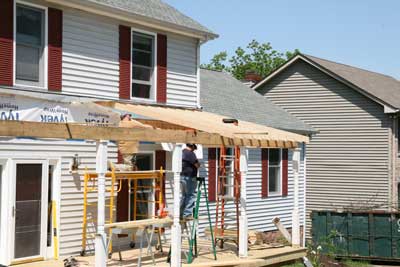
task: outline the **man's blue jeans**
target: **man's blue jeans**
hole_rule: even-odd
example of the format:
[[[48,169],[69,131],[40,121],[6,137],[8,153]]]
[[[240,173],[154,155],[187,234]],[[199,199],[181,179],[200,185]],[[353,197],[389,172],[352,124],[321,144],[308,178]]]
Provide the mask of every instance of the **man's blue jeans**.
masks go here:
[[[197,181],[196,177],[181,176],[181,187],[182,195],[180,205],[180,212],[181,216],[186,217],[192,215],[193,215],[193,210],[195,206]]]

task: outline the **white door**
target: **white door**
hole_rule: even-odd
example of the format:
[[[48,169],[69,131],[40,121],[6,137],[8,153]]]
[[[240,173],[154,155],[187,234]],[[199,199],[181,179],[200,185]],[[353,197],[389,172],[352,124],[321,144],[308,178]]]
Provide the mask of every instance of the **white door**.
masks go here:
[[[44,160],[16,160],[13,165],[13,202],[12,213],[13,221],[11,235],[12,245],[11,249],[13,262],[22,262],[28,260],[40,260],[44,259],[46,251],[47,233],[48,185],[48,162]]]

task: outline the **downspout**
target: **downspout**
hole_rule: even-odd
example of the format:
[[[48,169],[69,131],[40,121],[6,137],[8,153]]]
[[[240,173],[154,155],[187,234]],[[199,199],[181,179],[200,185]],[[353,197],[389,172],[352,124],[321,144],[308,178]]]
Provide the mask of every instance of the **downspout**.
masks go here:
[[[396,211],[398,207],[399,203],[398,202],[398,189],[397,191],[398,186],[397,171],[396,169],[397,165],[398,139],[399,138],[397,128],[398,130],[399,125],[398,124],[398,115],[394,115],[392,118],[391,137],[391,170],[390,174],[391,180],[391,189],[390,210],[392,211]]]

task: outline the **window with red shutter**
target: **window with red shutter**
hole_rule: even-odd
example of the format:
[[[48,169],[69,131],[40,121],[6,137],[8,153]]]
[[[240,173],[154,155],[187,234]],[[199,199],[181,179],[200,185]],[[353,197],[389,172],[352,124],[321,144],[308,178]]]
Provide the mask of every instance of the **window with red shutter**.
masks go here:
[[[208,148],[208,198],[210,202],[215,202],[216,200],[216,166],[217,168],[216,161],[216,148]]]
[[[262,197],[275,196],[288,196],[288,149],[262,149],[261,152],[262,178],[262,186],[261,193]]]
[[[0,3],[0,85],[13,86],[13,59],[14,55],[13,42],[13,28],[14,4],[14,0],[1,0]]]
[[[282,149],[282,196],[287,196],[288,194],[288,149]]]
[[[49,26],[48,31],[48,89],[52,91],[61,91],[62,87],[62,31],[63,15],[62,11],[54,8],[48,8],[48,22]]]
[[[166,103],[167,101],[167,37],[166,35],[158,34],[157,37],[157,102],[162,103]]]
[[[266,197],[268,197],[268,171],[269,173],[268,164],[268,150],[267,148],[263,148],[262,150],[261,148],[261,158],[262,176],[262,185],[261,196],[265,198]]]
[[[119,86],[119,99],[131,99],[131,89],[130,91],[131,85],[131,31],[130,27],[119,25],[119,65],[120,69]]]

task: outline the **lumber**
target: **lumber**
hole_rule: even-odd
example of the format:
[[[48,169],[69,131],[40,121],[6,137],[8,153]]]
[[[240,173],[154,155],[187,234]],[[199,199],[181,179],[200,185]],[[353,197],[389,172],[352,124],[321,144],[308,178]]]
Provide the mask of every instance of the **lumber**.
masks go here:
[[[171,218],[167,217],[168,218],[158,218],[150,219],[138,220],[126,222],[119,222],[115,223],[105,224],[105,228],[114,228],[125,229],[138,228],[160,224],[158,225],[172,224],[172,222],[173,222]]]

